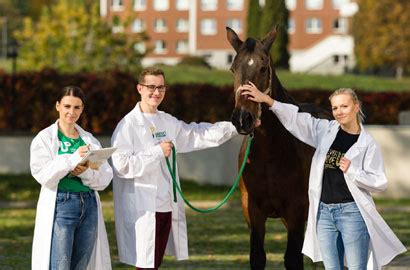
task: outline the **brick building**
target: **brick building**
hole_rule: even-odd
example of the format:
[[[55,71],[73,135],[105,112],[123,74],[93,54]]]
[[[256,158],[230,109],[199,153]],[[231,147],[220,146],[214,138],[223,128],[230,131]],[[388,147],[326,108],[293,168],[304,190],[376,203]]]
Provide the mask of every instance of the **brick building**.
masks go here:
[[[100,10],[101,16],[109,20],[118,21],[112,31],[124,31],[129,34],[134,34],[146,32],[150,39],[145,43],[135,44],[135,48],[142,51],[149,49],[147,56],[143,60],[143,65],[151,65],[157,63],[176,64],[184,55],[203,55],[211,65],[220,68],[228,68],[235,53],[227,41],[225,26],[233,28],[241,38],[245,38],[248,1],[258,1],[258,0],[100,0]],[[288,31],[290,40],[289,49],[291,54],[290,65],[292,71],[299,72],[334,73],[342,73],[354,66],[353,49],[353,40],[349,33],[350,18],[357,11],[357,5],[350,0],[286,0],[286,4],[290,12],[289,27]],[[128,18],[133,18],[129,26],[125,30],[121,23]],[[263,6],[264,0],[259,1]]]

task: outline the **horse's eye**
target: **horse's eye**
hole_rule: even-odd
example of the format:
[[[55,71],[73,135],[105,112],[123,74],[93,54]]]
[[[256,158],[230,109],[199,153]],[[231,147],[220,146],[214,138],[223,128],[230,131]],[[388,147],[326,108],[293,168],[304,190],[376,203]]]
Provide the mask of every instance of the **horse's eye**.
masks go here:
[[[259,70],[263,73],[266,72],[267,68],[265,67],[263,67]]]
[[[234,72],[234,68],[232,67],[231,66],[230,70],[233,74]]]

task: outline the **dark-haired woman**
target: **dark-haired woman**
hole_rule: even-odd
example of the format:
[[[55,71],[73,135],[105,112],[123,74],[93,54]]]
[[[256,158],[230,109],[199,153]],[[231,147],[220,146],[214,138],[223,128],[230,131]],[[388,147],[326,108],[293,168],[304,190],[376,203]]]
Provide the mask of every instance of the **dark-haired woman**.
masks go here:
[[[76,124],[84,109],[84,95],[81,89],[73,86],[64,87],[55,105],[59,115],[58,121],[40,132],[32,141],[30,152],[30,166],[32,175],[41,185],[41,192],[38,200],[32,252],[32,269],[38,270],[61,269],[111,269],[111,265],[108,242],[98,192],[106,188],[112,179],[112,169],[106,161],[101,164],[78,164],[88,150],[101,148],[100,143],[89,133]]]

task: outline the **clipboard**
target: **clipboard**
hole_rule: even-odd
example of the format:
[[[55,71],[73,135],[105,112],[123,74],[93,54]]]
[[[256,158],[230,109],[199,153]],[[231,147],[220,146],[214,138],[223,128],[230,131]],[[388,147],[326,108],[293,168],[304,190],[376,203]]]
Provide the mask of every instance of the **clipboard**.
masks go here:
[[[93,150],[88,151],[78,164],[83,164],[89,161],[93,163],[98,163],[102,162],[106,160],[115,152],[117,148],[113,147],[107,147],[109,148],[105,148]]]

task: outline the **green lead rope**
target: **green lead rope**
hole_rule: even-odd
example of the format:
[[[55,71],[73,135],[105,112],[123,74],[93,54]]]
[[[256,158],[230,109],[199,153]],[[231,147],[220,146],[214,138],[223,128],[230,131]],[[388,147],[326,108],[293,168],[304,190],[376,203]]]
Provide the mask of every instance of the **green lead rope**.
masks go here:
[[[248,138],[246,150],[238,175],[233,185],[228,193],[222,201],[217,205],[213,207],[206,209],[201,209],[197,208],[190,203],[185,197],[181,189],[176,180],[176,153],[175,146],[172,150],[172,155],[173,163],[172,170],[168,157],[166,159],[167,166],[172,178],[173,184],[173,192],[174,202],[177,202],[176,190],[180,195],[184,201],[191,209],[200,213],[207,213],[212,212],[218,209],[226,203],[235,190],[243,173],[250,150],[251,142],[253,138],[253,133]]]

